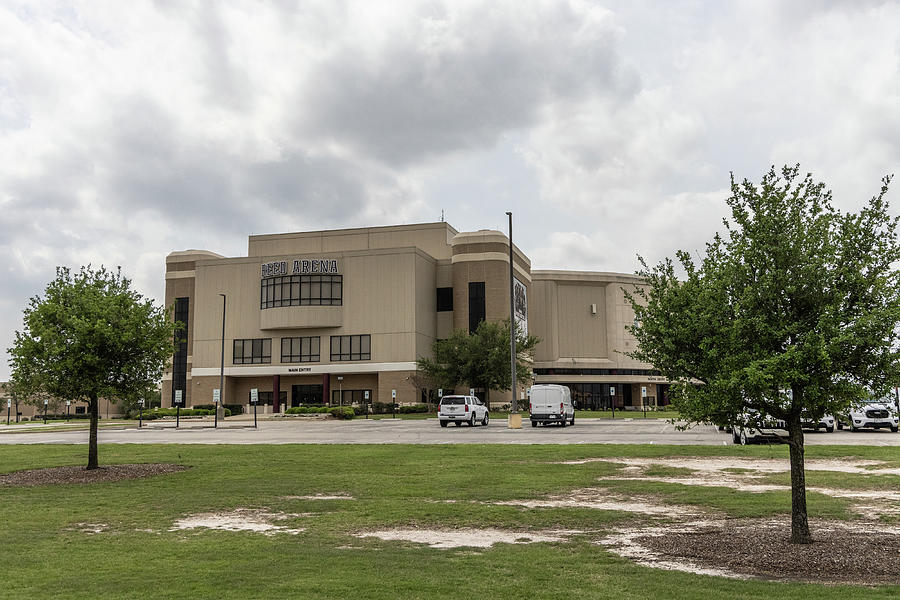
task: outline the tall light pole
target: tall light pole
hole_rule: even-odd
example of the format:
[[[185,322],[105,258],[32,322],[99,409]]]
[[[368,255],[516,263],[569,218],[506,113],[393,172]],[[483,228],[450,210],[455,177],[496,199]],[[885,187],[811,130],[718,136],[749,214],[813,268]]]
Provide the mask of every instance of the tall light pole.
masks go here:
[[[339,406],[342,406],[342,386],[343,376],[338,376],[337,379],[339,383]]]
[[[511,428],[521,428],[521,417],[518,411],[516,374],[516,339],[514,293],[514,270],[512,218],[512,212],[506,212],[509,220],[509,284],[510,306],[510,352],[512,393],[511,414],[509,424]]]
[[[224,353],[225,331],[226,303],[227,299],[224,293],[218,294],[223,298],[222,321],[221,349],[220,364],[220,387],[219,404],[214,407],[214,428],[217,428],[218,412],[219,406],[224,406],[224,388],[223,384],[224,378]]]

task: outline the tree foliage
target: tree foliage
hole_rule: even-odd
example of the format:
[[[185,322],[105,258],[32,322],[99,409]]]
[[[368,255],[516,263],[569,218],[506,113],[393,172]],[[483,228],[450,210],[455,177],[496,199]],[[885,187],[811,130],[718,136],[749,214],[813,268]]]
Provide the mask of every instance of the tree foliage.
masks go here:
[[[631,356],[652,364],[674,383],[673,404],[687,422],[737,423],[748,415],[783,420],[787,425],[792,471],[792,541],[811,542],[806,515],[802,420],[817,420],[824,415],[844,412],[852,402],[884,391],[898,379],[898,323],[900,319],[900,276],[894,267],[900,259],[896,218],[890,217],[886,195],[890,178],[883,179],[881,190],[857,213],[843,214],[833,207],[831,193],[809,175],[799,177],[799,166],[770,169],[759,185],[731,178],[730,220],[725,220],[725,236],[716,235],[697,264],[688,252],[679,251],[676,258],[684,274],[679,278],[674,261],[668,259],[651,268],[642,260],[646,286],[629,296],[638,324],[633,330],[640,346]]]
[[[498,322],[482,321],[471,335],[463,329],[455,330],[449,338],[435,340],[432,347],[434,359],[418,358],[417,363],[418,369],[444,386],[451,389],[460,385],[485,389],[487,394],[492,390],[507,390],[512,389],[510,367],[510,330],[509,319]],[[518,383],[526,383],[531,380],[530,357],[540,339],[532,335],[524,335],[517,331],[516,342],[516,379]]]
[[[9,349],[12,377],[22,393],[31,396],[42,393],[63,400],[88,401],[91,414],[88,468],[97,468],[97,438],[98,398],[103,397],[111,401],[134,398],[155,387],[173,350],[174,324],[165,310],[132,289],[130,280],[122,276],[120,269],[114,272],[105,269],[93,270],[88,265],[73,275],[68,268],[58,267],[56,278],[47,285],[43,295],[33,297],[24,311],[24,332],[17,331],[14,346]]]

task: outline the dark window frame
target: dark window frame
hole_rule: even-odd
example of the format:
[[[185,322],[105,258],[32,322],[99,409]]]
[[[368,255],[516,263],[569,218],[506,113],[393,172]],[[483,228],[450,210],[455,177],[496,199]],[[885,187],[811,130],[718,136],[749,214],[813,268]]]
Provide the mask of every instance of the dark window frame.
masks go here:
[[[264,309],[289,306],[341,306],[343,294],[343,276],[339,274],[320,274],[316,275],[292,275],[266,278],[261,280],[260,289],[260,308]]]
[[[440,287],[436,289],[436,308],[437,312],[444,312],[453,311],[453,287]]]
[[[246,338],[244,339],[234,339],[233,344],[232,363],[236,365],[243,364],[271,364],[271,344],[272,338]]]
[[[347,335],[331,336],[330,341],[330,361],[358,361],[371,360],[371,334],[358,334],[356,335]]]
[[[473,281],[468,283],[469,315],[469,332],[473,333],[477,330],[478,324],[486,319],[485,297],[486,299],[485,285],[485,281]]]
[[[320,336],[302,336],[300,337],[285,337],[281,338],[281,363],[287,363],[320,362],[320,357],[321,343]]]

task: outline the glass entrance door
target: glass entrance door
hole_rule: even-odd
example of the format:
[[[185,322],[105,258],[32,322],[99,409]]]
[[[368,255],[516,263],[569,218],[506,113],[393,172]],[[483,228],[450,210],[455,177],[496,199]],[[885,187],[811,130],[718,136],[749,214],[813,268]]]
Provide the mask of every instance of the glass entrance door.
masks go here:
[[[323,405],[323,386],[321,385],[292,385],[291,402],[291,407],[317,405]]]

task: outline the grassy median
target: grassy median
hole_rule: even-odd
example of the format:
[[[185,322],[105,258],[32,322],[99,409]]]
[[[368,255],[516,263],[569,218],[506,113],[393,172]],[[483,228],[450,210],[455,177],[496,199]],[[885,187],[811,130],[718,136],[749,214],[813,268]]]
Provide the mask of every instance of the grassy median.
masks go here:
[[[625,464],[606,461],[559,464],[565,461],[605,458],[749,457],[786,459],[786,447],[547,446],[259,445],[233,446],[101,445],[101,463],[176,463],[190,468],[180,472],[112,483],[38,485],[31,487],[0,484],[0,598],[500,598],[810,598],[892,598],[900,594],[900,586],[864,587],[735,580],[642,567],[611,553],[595,540],[614,529],[653,520],[663,525],[678,514],[647,515],[621,510],[578,507],[529,507],[511,502],[547,498],[585,488],[602,488],[620,497],[653,498],[674,506],[702,509],[733,518],[784,516],[790,513],[790,494],[784,490],[752,493],[721,487],[695,487],[661,480],[688,474],[679,467],[650,466],[645,478],[623,478]],[[410,530],[508,530],[524,537],[531,532],[569,531],[564,540],[533,543],[498,543],[488,548],[435,548],[419,543],[358,536],[391,528]],[[82,446],[0,446],[0,473],[84,463]],[[174,528],[180,518],[237,511],[267,513],[281,529],[264,532]],[[900,466],[900,448],[808,447],[807,459],[851,456]],[[855,520],[847,499],[811,492],[808,499],[811,519]],[[835,480],[852,489],[887,489],[896,485],[896,476],[869,474],[811,475],[810,482]]]

